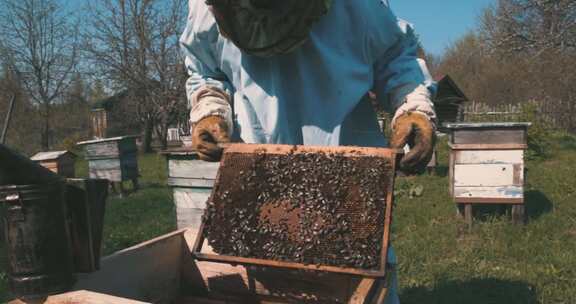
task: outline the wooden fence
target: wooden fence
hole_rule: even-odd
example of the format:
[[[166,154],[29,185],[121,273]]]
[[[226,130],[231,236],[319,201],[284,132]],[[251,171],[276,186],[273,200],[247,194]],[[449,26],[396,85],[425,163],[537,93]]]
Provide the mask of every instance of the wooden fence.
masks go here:
[[[475,102],[466,103],[463,108],[463,121],[470,122],[510,122],[528,120],[529,114],[528,108],[533,108],[535,112],[534,118],[551,128],[568,132],[576,133],[576,103],[563,101],[531,101],[526,104],[503,104],[491,105]]]

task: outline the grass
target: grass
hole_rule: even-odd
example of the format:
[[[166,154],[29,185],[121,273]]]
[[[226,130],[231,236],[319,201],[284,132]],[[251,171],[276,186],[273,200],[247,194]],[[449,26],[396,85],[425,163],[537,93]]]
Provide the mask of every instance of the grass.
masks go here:
[[[425,185],[424,196],[412,199],[405,197],[398,198],[394,216],[394,243],[399,259],[399,272],[402,289],[402,303],[576,303],[576,210],[573,205],[576,197],[576,148],[564,146],[567,138],[563,140],[555,140],[554,155],[548,160],[530,161],[528,165],[526,201],[529,218],[528,226],[514,226],[507,217],[494,212],[481,221],[476,221],[472,232],[468,234],[465,224],[455,219],[455,208],[447,193],[448,181],[443,175],[436,177],[424,176],[399,180],[400,186],[404,183]],[[440,150],[441,164],[447,164],[446,148]]]
[[[422,196],[411,198],[407,194],[397,196],[394,214],[393,243],[399,259],[398,269],[402,303],[568,303],[576,303],[576,209],[574,203],[576,196],[576,138],[566,136],[554,138],[551,157],[545,160],[532,160],[528,162],[528,171],[526,201],[530,222],[525,226],[514,226],[507,217],[490,211],[481,219],[476,221],[472,232],[468,232],[465,224],[455,217],[455,207],[447,192],[446,167],[440,167],[436,176],[423,176],[398,179],[397,189],[409,189],[416,185],[422,185],[424,189]],[[109,200],[105,223],[103,252],[108,254],[175,229],[174,213],[170,190],[165,187],[165,161],[160,156],[146,155],[140,158],[142,190],[124,199],[113,198]],[[445,143],[441,143],[439,154],[441,164],[447,164],[447,149]],[[80,176],[86,176],[86,163],[80,162],[77,169]],[[6,297],[6,287],[0,284],[0,300]],[[0,249],[0,260],[5,251]]]

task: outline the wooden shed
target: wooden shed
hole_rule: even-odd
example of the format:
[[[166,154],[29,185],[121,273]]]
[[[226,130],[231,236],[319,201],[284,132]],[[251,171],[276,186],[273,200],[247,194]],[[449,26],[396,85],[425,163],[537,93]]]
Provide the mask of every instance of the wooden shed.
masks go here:
[[[77,156],[73,153],[69,151],[50,151],[48,152],[40,152],[31,157],[31,161],[32,160],[38,163],[44,167],[58,174],[63,177],[68,178],[75,178],[75,161]]]
[[[462,90],[458,86],[454,80],[448,75],[440,77],[437,81],[438,83],[438,90],[434,102],[435,107],[438,118],[438,124],[441,130],[444,123],[450,123],[459,122],[462,120],[463,110],[463,104],[469,100]]]
[[[121,136],[127,134],[136,134],[140,132],[140,128],[138,124],[135,120],[126,119],[126,107],[130,107],[131,98],[133,99],[135,95],[130,93],[127,89],[114,95],[97,101],[93,104],[90,117],[92,131],[93,137],[99,139]]]

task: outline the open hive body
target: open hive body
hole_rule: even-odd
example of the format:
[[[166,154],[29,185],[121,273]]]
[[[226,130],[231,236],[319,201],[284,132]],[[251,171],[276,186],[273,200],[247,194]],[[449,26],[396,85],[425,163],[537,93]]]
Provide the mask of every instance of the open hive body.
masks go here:
[[[387,278],[374,279],[350,275],[312,271],[293,270],[235,265],[196,260],[191,251],[197,237],[197,230],[187,229],[169,234],[121,251],[103,259],[99,271],[89,274],[80,274],[73,292],[51,297],[44,303],[51,304],[77,303],[92,304],[180,303],[184,304],[265,303],[336,303],[365,304],[382,303],[386,296],[388,283]],[[27,303],[16,300],[10,304],[20,304]]]
[[[201,252],[202,238],[197,245],[196,255],[199,259],[243,264],[319,270],[378,277],[385,275],[391,216],[395,155],[394,150],[377,148],[288,146],[282,145],[254,145],[240,144],[229,147],[224,154],[211,198],[208,203],[204,224],[201,232],[217,255]]]
[[[75,288],[80,291],[51,298],[48,303],[136,303],[140,302],[152,303],[384,303],[390,274],[385,263],[390,230],[395,151],[387,149],[355,148],[325,148],[282,146],[232,145],[225,153],[207,214],[208,221],[199,230],[193,229],[181,230],[122,251],[103,259],[100,271],[80,276]],[[256,175],[282,168],[287,161],[296,162],[287,167],[296,168],[293,176],[285,176],[297,184],[292,191],[305,186],[308,192],[316,192],[314,199],[294,193],[294,198],[300,198],[301,206],[293,206],[275,192],[269,190],[275,182],[251,186],[245,181],[247,172],[257,169]],[[262,236],[254,243],[265,242],[287,249],[258,251],[256,246],[246,252],[242,246],[233,248],[239,235],[250,241],[257,235]],[[278,232],[238,233],[236,224],[225,224],[240,214],[253,214],[251,221],[238,223],[256,230],[272,226]],[[334,240],[321,232],[325,229],[351,242],[351,246],[335,248],[321,239]],[[269,197],[255,202],[245,197],[233,197],[238,193],[268,193]],[[377,263],[365,264],[366,258],[350,258],[352,249],[362,256],[373,256]],[[317,187],[330,181],[346,191],[334,191],[334,184],[323,190]],[[359,200],[362,183],[372,191]],[[366,238],[378,243],[369,250],[363,247]],[[312,225],[312,236],[299,229],[300,225]],[[332,218],[349,222],[345,229],[336,225]],[[335,192],[339,192],[324,204],[320,198]],[[363,215],[367,206],[374,214]],[[372,197],[374,207],[365,205]],[[315,240],[312,244],[306,240],[305,235]],[[322,234],[320,240],[314,234],[314,230]],[[374,181],[363,181],[372,174]],[[228,237],[227,242],[213,236]],[[338,209],[330,205],[329,201],[336,202]],[[222,199],[221,195],[227,191],[229,197]],[[312,211],[305,208],[323,206]],[[303,244],[310,249],[298,249]],[[334,162],[339,168],[327,163]]]

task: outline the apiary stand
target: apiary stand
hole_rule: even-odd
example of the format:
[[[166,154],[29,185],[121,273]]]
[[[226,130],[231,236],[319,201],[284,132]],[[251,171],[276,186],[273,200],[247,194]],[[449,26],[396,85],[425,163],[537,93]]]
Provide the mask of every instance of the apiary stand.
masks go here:
[[[188,148],[165,151],[161,153],[166,157],[167,161],[168,179],[167,183],[173,190],[173,197],[176,210],[177,225],[178,229],[189,228],[199,229],[202,217],[206,208],[206,203],[211,193],[219,166],[218,162],[206,162],[199,159],[196,152]]]
[[[449,123],[444,125],[451,133],[449,139],[450,154],[449,167],[450,193],[458,208],[458,213],[471,227],[473,219],[473,205],[495,204],[507,206],[511,205],[512,213],[512,218],[515,223],[524,223],[526,218],[524,200],[524,186],[525,176],[524,153],[527,146],[527,130],[530,125],[529,123]]]
[[[139,175],[138,168],[137,149],[136,140],[137,136],[124,136],[118,137],[80,142],[76,144],[84,147],[85,153],[85,158],[88,162],[90,178],[99,179],[106,179],[110,181],[115,192],[117,192],[114,186],[115,182],[119,187],[119,193],[122,197],[126,193],[123,184],[124,181],[132,181],[134,191],[137,191],[139,187],[138,180]]]
[[[102,259],[100,271],[89,274],[80,274],[73,292],[49,297],[45,303],[52,304],[77,303],[96,304],[178,303],[213,304],[236,303],[325,303],[368,304],[384,303],[387,293],[388,279],[367,279],[356,276],[310,271],[296,271],[284,269],[272,269],[264,267],[249,267],[199,261],[193,258],[192,249],[197,236],[197,229],[184,229],[160,237],[116,253]],[[10,304],[21,304],[26,302],[15,300]]]

